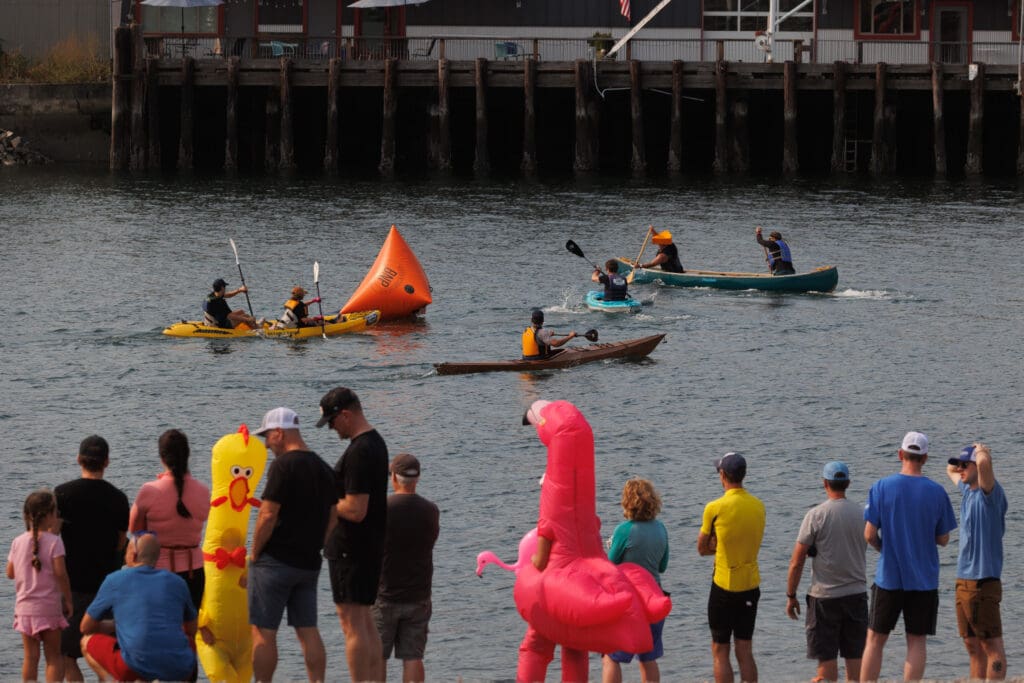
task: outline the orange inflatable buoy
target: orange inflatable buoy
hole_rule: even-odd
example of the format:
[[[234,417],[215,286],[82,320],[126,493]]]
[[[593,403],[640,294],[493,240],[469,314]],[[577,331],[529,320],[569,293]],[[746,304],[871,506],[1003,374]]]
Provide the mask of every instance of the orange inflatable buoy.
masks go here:
[[[388,235],[374,263],[359,286],[341,310],[341,314],[367,310],[380,310],[381,320],[392,320],[412,316],[432,302],[429,282],[421,265],[409,246],[393,224]]]

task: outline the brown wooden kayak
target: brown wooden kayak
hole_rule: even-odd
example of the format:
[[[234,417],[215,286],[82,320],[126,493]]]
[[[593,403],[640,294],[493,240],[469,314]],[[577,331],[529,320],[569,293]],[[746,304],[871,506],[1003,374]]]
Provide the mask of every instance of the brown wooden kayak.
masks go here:
[[[572,347],[560,350],[554,355],[545,359],[531,360],[512,360],[485,362],[463,362],[434,364],[439,375],[449,375],[499,371],[519,371],[523,372],[564,368],[595,361],[618,358],[641,358],[648,355],[666,335],[659,334],[646,337],[618,342],[598,343],[582,347]]]

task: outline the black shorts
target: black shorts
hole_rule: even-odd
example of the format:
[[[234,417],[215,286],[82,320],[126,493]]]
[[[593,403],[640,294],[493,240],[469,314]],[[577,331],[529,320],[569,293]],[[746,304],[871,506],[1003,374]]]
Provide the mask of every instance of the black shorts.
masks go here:
[[[834,598],[817,598],[807,595],[806,627],[807,657],[823,662],[837,659],[837,654],[846,659],[861,659],[864,650],[868,620],[868,601],[867,592]]]
[[[914,591],[888,590],[873,584],[871,590],[872,594],[871,601],[870,628],[877,633],[888,634],[892,632],[902,612],[905,631],[908,635],[932,635],[936,633],[937,614],[939,601],[938,590]]]
[[[88,607],[97,594],[72,591],[72,600],[73,614],[68,618],[69,626],[61,632],[61,655],[75,659],[82,657],[81,644],[82,635],[80,631],[81,621]]]
[[[708,601],[708,621],[714,643],[730,643],[733,638],[740,640],[751,640],[755,625],[760,592],[759,588],[738,592],[727,591],[712,583]]]
[[[376,600],[381,570],[381,563],[379,559],[362,558],[356,559],[349,556],[336,559],[329,559],[329,573],[334,604],[354,604],[372,606]]]

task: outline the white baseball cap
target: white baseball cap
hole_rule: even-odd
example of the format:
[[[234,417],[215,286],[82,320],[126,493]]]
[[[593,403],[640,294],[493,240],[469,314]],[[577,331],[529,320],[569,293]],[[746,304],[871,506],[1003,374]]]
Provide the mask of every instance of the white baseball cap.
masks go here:
[[[901,450],[910,453],[923,455],[928,453],[928,439],[925,434],[914,431],[910,431],[904,437],[901,446]]]
[[[255,435],[262,436],[267,432],[274,429],[299,429],[299,419],[296,413],[291,409],[284,407],[279,407],[271,410],[266,413],[259,428],[253,432]]]

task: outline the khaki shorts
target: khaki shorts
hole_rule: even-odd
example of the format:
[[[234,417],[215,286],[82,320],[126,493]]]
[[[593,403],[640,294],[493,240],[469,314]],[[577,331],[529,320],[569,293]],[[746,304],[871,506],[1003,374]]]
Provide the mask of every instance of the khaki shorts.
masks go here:
[[[974,637],[982,639],[998,638],[1002,636],[1000,609],[1002,591],[1000,579],[991,578],[979,580],[956,579],[956,613],[960,637],[965,638]]]

